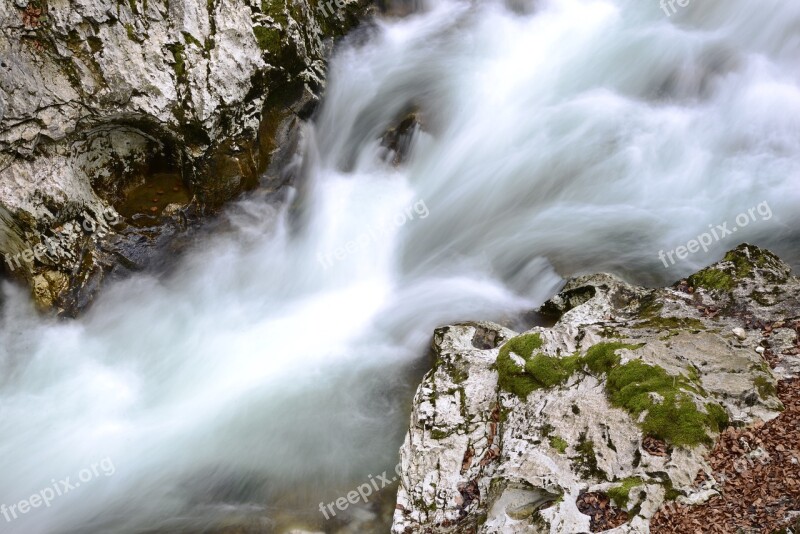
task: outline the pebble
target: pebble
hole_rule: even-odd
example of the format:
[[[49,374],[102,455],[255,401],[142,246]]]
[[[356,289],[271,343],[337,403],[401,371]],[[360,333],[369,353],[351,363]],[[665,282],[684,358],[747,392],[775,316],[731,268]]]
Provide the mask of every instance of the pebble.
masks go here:
[[[737,338],[741,340],[745,340],[747,338],[747,334],[743,328],[734,328],[732,331]]]
[[[764,347],[759,346],[759,347],[756,348],[756,352],[760,354],[763,354],[765,351]]]

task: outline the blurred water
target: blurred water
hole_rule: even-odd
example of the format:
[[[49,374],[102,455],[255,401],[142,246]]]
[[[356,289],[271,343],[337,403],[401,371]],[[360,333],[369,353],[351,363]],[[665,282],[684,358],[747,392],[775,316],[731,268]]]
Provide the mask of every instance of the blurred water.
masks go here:
[[[62,324],[36,316],[23,292],[6,284],[0,339],[0,503],[13,504],[104,459],[113,459],[114,475],[103,474],[10,522],[0,515],[0,531],[25,533],[178,531],[232,515],[254,513],[272,518],[288,513],[318,518],[317,502],[331,502],[371,474],[393,468],[408,416],[410,400],[433,328],[456,320],[509,318],[534,307],[558,289],[563,276],[607,270],[650,285],[675,281],[745,240],[770,247],[797,266],[800,188],[800,5],[783,1],[707,0],[693,2],[668,17],[654,0],[518,0],[511,2],[429,2],[415,16],[381,21],[336,54],[323,109],[307,130],[303,174],[288,203],[278,208],[256,195],[227,209],[227,224],[194,251],[168,277],[138,276],[108,288],[95,307],[81,320]],[[772,215],[666,269],[657,252],[672,249],[766,201]],[[419,110],[424,129],[414,139],[409,161],[399,169],[387,164],[378,137],[410,109]]]

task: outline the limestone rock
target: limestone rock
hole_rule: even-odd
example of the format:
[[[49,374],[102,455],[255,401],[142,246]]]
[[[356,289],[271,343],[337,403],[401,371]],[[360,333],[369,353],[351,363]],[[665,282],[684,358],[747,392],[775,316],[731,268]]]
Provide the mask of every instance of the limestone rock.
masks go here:
[[[591,518],[579,511],[579,499],[590,492],[607,495],[628,521],[608,532],[647,533],[650,518],[667,499],[701,503],[715,494],[718,483],[703,457],[721,428],[728,424],[741,425],[776,417],[783,407],[775,395],[775,377],[763,357],[754,350],[769,328],[770,337],[764,357],[780,358],[774,374],[790,375],[798,367],[793,326],[782,321],[800,316],[800,281],[772,253],[744,244],[709,269],[729,273],[721,287],[691,287],[684,281],[663,290],[636,287],[607,274],[574,278],[540,310],[559,319],[552,328],[537,327],[521,335],[493,323],[466,323],[439,328],[434,335],[435,363],[416,393],[409,431],[401,451],[402,474],[393,526],[394,534],[423,532],[538,533],[590,532]],[[710,482],[700,487],[694,483],[698,471],[708,472]],[[751,295],[770,294],[767,303]],[[733,330],[742,328],[748,333],[744,338]]]
[[[334,38],[343,34],[367,12],[366,0],[351,1],[324,13],[310,0],[72,0],[21,0],[0,3],[0,211],[0,253],[6,258],[40,243],[52,229],[68,222],[84,211],[98,214],[112,206],[120,213],[132,210],[129,201],[154,173],[170,172],[186,192],[190,212],[200,215],[260,183],[276,188],[286,180],[270,162],[292,143],[293,127],[312,110],[324,85],[325,62]],[[112,264],[135,267],[143,249],[129,250],[134,242],[154,247],[153,231],[137,231],[128,214],[124,224],[112,228],[105,240],[93,235],[81,242],[82,250],[63,247],[62,255],[77,258],[92,250],[96,262],[55,266],[63,273],[95,273],[91,276],[69,276],[72,301],[60,304],[77,308],[91,297],[84,294]],[[33,279],[54,266],[38,263],[5,272],[33,284]],[[139,204],[136,208],[144,215],[160,210]],[[165,223],[154,216],[148,225],[153,229]]]

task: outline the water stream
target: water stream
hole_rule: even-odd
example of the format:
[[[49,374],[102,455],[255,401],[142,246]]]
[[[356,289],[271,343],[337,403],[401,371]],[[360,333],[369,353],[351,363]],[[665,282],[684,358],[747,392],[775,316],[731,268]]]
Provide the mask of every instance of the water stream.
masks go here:
[[[429,362],[425,353],[435,326],[471,319],[516,320],[555,292],[567,275],[608,270],[645,284],[670,283],[711,262],[744,240],[769,247],[796,266],[800,265],[800,4],[778,0],[695,0],[668,16],[655,0],[561,0],[486,2],[439,0],[404,18],[378,20],[337,50],[323,106],[306,131],[301,175],[285,204],[276,205],[257,193],[228,207],[224,224],[189,252],[167,277],[144,273],[108,287],[88,314],[77,321],[59,322],[37,316],[23,290],[5,283],[0,334],[0,503],[13,504],[66,478],[81,485],[10,521],[0,515],[0,532],[24,533],[196,531],[223,518],[256,515],[268,523],[290,514],[325,530],[317,503],[333,501],[375,473],[395,468],[416,384]],[[389,162],[379,137],[412,109],[421,119],[406,162],[397,167]],[[668,267],[659,256],[736,217],[752,209],[748,224]]]

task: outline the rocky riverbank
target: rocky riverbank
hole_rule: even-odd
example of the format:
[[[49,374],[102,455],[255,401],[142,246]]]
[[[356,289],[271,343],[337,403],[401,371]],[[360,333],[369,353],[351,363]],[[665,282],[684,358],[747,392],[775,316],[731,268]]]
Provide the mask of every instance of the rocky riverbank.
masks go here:
[[[607,274],[575,278],[540,310],[558,320],[552,328],[536,328],[521,334],[496,324],[480,322],[447,326],[434,332],[435,367],[426,376],[415,397],[410,429],[401,451],[402,474],[393,527],[395,533],[438,532],[571,533],[586,532],[649,533],[651,520],[661,508],[661,533],[670,522],[686,527],[669,510],[711,501],[747,469],[775,462],[777,473],[800,472],[797,443],[784,443],[779,454],[757,446],[737,449],[736,470],[724,470],[708,453],[721,434],[779,418],[785,407],[778,396],[800,372],[800,281],[778,257],[755,246],[742,245],[716,264],[670,287],[658,289],[639,288]],[[800,505],[800,488],[793,488],[780,509],[767,502],[752,504],[773,511],[772,525],[789,525]]]
[[[368,2],[359,0],[335,3],[323,11],[315,0],[188,0],[177,2],[162,0],[16,0],[0,3],[0,246],[5,274],[28,283],[40,307],[71,315],[87,305],[109,271],[138,269],[147,264],[149,257],[200,216],[210,213],[243,191],[259,186],[275,190],[291,178],[292,168],[287,163],[298,141],[298,123],[312,112],[325,85],[325,62],[335,38],[343,35],[368,12]],[[105,232],[87,231],[92,222],[101,221],[110,210],[120,217]]]

